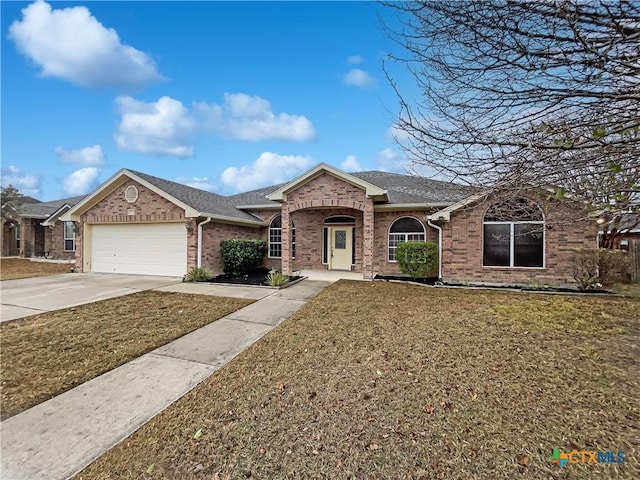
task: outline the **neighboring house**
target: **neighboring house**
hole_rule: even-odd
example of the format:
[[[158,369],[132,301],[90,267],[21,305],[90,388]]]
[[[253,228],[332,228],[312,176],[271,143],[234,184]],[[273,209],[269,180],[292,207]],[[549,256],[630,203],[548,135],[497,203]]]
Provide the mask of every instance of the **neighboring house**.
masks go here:
[[[574,223],[568,230],[553,227],[550,221],[575,215],[575,205],[565,207],[560,203],[534,199],[518,200],[532,206],[524,212],[520,209],[510,218],[497,220],[492,215],[492,202],[463,186],[411,176],[384,172],[347,173],[325,164],[320,164],[291,182],[232,196],[223,196],[126,169],[120,171],[62,215],[61,221],[75,221],[75,254],[77,271],[108,272],[180,276],[195,266],[204,266],[216,274],[222,271],[220,240],[236,238],[268,240],[267,266],[288,274],[304,269],[348,270],[362,273],[364,279],[373,279],[376,274],[397,274],[396,247],[401,242],[426,240],[441,243],[441,276],[446,281],[508,283],[528,283],[535,280],[556,285],[573,284],[569,255],[572,249],[595,246],[596,230],[595,222]]]
[[[21,237],[20,222],[19,216],[16,218],[2,218],[2,226],[0,239],[1,251],[2,256],[20,256]],[[22,196],[20,199],[21,205],[41,203],[41,201],[29,196]]]
[[[38,257],[53,259],[67,259],[71,260],[75,258],[75,226],[73,222],[64,222],[59,218],[84,197],[78,196],[55,201],[32,203],[23,203],[20,208],[19,221],[19,228],[15,223],[8,237],[14,240],[8,244],[7,250],[3,249],[3,255],[18,255],[29,258]]]

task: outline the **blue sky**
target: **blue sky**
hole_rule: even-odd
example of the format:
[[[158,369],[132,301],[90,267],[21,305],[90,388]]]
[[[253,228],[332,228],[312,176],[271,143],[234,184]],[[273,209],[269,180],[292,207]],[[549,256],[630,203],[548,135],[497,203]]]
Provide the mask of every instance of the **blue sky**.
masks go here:
[[[390,133],[398,103],[382,71],[382,61],[392,45],[380,29],[378,14],[386,15],[382,6],[367,2],[1,2],[2,49],[2,183],[17,186],[23,193],[47,200],[87,193],[122,168],[129,168],[223,194],[249,190],[291,179],[321,161],[349,171],[381,169],[401,172],[403,156]]]

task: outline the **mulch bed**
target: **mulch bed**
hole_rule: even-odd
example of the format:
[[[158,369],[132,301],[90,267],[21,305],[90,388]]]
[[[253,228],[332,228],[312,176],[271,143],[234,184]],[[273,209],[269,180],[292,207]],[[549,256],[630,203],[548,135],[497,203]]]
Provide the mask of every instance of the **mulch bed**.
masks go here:
[[[258,269],[256,270],[244,275],[237,276],[230,274],[225,274],[219,275],[208,281],[214,283],[220,283],[241,285],[262,286],[268,286],[267,280],[270,270],[268,269]],[[288,277],[290,283],[301,278],[302,277],[296,276]]]
[[[64,392],[188,333],[250,304],[251,300],[231,298],[148,291],[0,323],[2,346],[0,360],[1,389],[0,404],[3,419],[18,413]]]
[[[619,297],[581,297],[480,290],[446,289],[387,282],[359,282],[342,280],[332,285],[269,334],[76,476],[94,480],[120,478],[163,479],[291,478],[380,479],[634,479],[640,477],[638,451],[640,372],[638,368],[640,303]],[[567,453],[573,450],[625,451],[625,464],[570,464],[560,469],[548,460],[556,447]]]

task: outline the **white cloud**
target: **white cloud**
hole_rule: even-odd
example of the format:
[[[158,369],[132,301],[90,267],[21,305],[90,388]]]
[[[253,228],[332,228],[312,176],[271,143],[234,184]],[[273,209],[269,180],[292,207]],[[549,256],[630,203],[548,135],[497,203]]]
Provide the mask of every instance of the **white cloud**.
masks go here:
[[[207,177],[193,177],[191,178],[181,177],[175,181],[179,183],[195,188],[207,191],[213,191],[216,187],[215,182]]]
[[[347,172],[358,172],[363,170],[362,166],[359,163],[355,155],[348,155],[342,163],[339,168]]]
[[[240,93],[230,94],[226,93],[222,105],[197,101],[190,110],[178,100],[165,96],[154,102],[146,103],[127,96],[120,96],[116,99],[121,119],[113,138],[120,149],[142,153],[184,157],[193,156],[193,140],[196,134],[214,133],[223,137],[245,141],[307,141],[315,139],[316,133],[310,121],[303,116],[293,115],[285,113],[274,114],[268,101],[259,97]]]
[[[225,93],[223,105],[201,102],[194,104],[194,113],[201,121],[205,130],[214,132],[226,138],[248,141],[259,141],[264,140],[293,142],[314,140],[317,134],[311,122],[304,116],[282,113],[274,114],[269,102],[261,97],[248,95],[243,93]]]
[[[221,177],[222,182],[236,191],[247,191],[265,186],[286,182],[298,175],[311,166],[313,162],[311,158],[307,157],[290,155],[280,155],[276,153],[268,152],[263,152],[255,162],[250,165],[246,165],[239,167],[229,167],[222,172]]]
[[[356,65],[363,63],[364,61],[363,57],[359,55],[352,55],[347,58],[347,63],[351,64]]]
[[[6,187],[10,185],[16,188],[22,195],[38,198],[41,193],[41,184],[42,180],[40,176],[22,172],[16,165],[9,165],[0,171],[1,173],[1,185]]]
[[[359,69],[352,69],[343,77],[344,81],[347,85],[351,85],[363,89],[370,88],[374,86],[374,80],[368,73],[363,70]]]
[[[161,97],[157,102],[147,103],[138,101],[129,96],[119,96],[116,100],[122,118],[113,137],[119,149],[141,153],[185,157],[193,155],[193,148],[191,144],[191,138],[197,127],[195,120],[191,117],[187,108],[179,101],[167,96]]]
[[[88,167],[81,169],[74,172],[63,180],[63,190],[65,194],[73,196],[86,194],[98,185],[98,177],[100,170],[95,167]]]
[[[86,166],[102,166],[105,162],[105,155],[101,145],[96,145],[87,147],[77,150],[68,150],[59,146],[53,149],[62,163],[72,164]]]
[[[88,8],[81,6],[53,10],[50,5],[43,1],[36,1],[22,10],[23,19],[14,21],[9,28],[9,39],[13,40],[18,50],[34,64],[40,68],[40,75],[47,77],[58,77],[84,87],[110,87],[118,89],[129,89],[141,87],[149,83],[163,80],[151,58],[145,53],[123,43],[114,29],[103,26],[91,13]]]
[[[375,159],[378,170],[389,172],[405,172],[405,167],[408,163],[406,157],[400,153],[390,148],[386,148],[379,152]]]

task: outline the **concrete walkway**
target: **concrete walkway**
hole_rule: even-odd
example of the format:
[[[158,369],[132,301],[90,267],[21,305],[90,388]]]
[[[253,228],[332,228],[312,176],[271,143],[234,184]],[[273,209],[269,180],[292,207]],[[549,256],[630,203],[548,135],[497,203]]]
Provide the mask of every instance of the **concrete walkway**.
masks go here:
[[[260,300],[244,308],[69,391],[0,423],[0,439],[1,453],[0,476],[3,480],[40,479],[65,479],[75,474],[111,447],[125,438],[157,414],[205,379],[289,316],[326,287],[328,282],[305,280],[281,291],[261,288],[225,287],[244,295],[262,296]],[[218,286],[177,284],[158,288],[165,291],[179,291],[186,293],[221,292]]]

